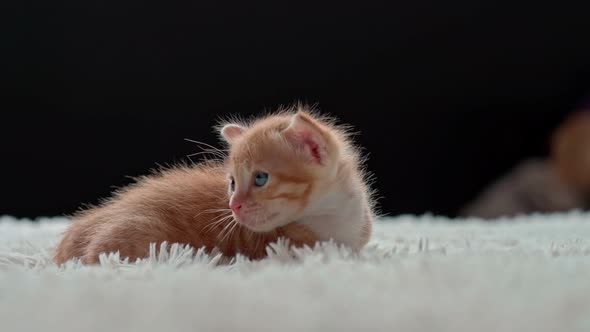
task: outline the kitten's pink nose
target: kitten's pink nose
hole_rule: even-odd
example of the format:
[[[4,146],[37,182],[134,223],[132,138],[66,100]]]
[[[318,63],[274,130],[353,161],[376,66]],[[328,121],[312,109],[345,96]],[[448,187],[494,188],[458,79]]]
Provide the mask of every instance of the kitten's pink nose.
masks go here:
[[[242,207],[242,205],[241,203],[236,201],[237,202],[232,202],[230,205],[231,210],[235,213],[239,213]]]

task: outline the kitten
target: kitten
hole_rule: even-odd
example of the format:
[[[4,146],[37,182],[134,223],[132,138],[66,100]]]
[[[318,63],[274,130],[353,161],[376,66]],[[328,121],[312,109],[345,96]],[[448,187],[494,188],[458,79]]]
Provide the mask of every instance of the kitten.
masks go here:
[[[359,152],[352,144],[346,131],[329,118],[320,116],[306,107],[300,106],[289,110],[283,110],[259,118],[249,123],[226,123],[219,126],[219,133],[228,146],[228,155],[220,160],[206,161],[190,166],[176,166],[142,178],[120,191],[100,205],[78,213],[55,250],[54,260],[58,265],[76,257],[86,264],[96,264],[100,253],[119,252],[122,258],[134,259],[147,257],[150,243],[171,243],[188,244],[195,248],[217,249],[226,256],[233,256],[239,253],[252,259],[264,258],[268,244],[284,237],[294,246],[313,245],[317,242],[331,240],[356,250],[363,248],[371,236],[372,223],[375,217],[372,196],[362,165]]]

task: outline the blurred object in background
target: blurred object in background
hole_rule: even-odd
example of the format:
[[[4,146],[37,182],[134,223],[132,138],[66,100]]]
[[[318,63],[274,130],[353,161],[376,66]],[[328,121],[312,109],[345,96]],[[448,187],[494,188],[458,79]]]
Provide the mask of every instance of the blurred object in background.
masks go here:
[[[525,214],[536,213],[558,212],[578,209],[583,210],[590,208],[590,94],[556,129],[550,138],[550,155],[546,158],[531,158],[524,161],[507,174],[489,186],[475,200],[471,202],[460,212],[460,216],[485,218],[508,217]]]
[[[556,131],[552,140],[552,146],[551,148],[554,167],[557,171],[560,179],[562,181],[575,192],[589,199],[590,189],[590,97],[580,110],[572,114]]]

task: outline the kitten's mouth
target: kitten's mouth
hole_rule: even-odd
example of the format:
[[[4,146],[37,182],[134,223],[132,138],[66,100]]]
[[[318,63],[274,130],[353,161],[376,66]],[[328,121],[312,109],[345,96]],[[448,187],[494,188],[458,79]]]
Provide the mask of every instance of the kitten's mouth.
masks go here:
[[[265,218],[247,218],[243,217],[235,216],[236,221],[245,226],[251,230],[257,232],[267,232],[272,230],[276,228],[271,221],[281,214],[277,212],[269,215]]]

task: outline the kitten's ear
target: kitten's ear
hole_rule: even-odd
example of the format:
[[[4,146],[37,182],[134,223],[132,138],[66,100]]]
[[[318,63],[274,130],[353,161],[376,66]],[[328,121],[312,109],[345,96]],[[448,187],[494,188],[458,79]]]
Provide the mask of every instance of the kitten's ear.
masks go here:
[[[303,112],[298,112],[293,116],[289,125],[284,131],[283,133],[287,140],[293,144],[297,149],[301,149],[302,151],[310,160],[319,164],[324,164],[328,155],[328,151],[327,142],[323,130],[317,122],[307,114]]]
[[[238,124],[226,124],[221,128],[220,133],[223,138],[229,143],[231,144],[232,143],[240,136],[246,131],[246,128]]]

